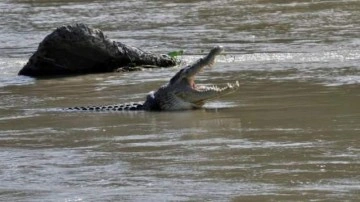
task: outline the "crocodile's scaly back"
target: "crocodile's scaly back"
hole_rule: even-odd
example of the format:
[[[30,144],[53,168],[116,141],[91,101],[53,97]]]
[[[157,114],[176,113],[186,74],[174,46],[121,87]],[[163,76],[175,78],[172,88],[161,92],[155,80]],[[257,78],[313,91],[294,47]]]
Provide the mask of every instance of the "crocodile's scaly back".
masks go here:
[[[114,105],[98,106],[90,106],[72,107],[66,109],[69,110],[73,110],[80,111],[78,110],[85,111],[133,111],[144,110],[143,105],[144,104],[136,103],[131,103],[127,104]]]
[[[239,86],[239,82],[237,81],[231,84],[229,83],[223,87],[199,85],[195,84],[195,75],[208,66],[215,64],[215,57],[220,54],[224,49],[220,46],[216,46],[210,51],[208,55],[198,60],[192,64],[181,69],[173,76],[167,84],[161,87],[157,91],[153,91],[148,94],[144,103],[143,104],[137,103],[122,105],[96,106],[86,107],[76,107],[68,108],[68,110],[100,111],[111,111],[134,110],[162,111],[167,110],[184,110],[201,108],[205,103],[207,101],[235,91]]]

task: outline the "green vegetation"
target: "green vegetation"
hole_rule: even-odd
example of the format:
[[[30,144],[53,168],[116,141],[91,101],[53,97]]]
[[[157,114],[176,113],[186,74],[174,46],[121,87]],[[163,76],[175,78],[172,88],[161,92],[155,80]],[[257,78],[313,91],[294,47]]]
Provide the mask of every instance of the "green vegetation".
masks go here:
[[[175,58],[184,54],[184,50],[180,50],[176,51],[173,51],[168,53],[169,56],[173,58]]]

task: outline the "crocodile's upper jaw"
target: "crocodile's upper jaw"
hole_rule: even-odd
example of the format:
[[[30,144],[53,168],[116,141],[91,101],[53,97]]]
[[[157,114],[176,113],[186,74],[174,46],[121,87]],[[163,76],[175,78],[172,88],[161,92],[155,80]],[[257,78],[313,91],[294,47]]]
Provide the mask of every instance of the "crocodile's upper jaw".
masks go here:
[[[157,91],[149,96],[147,100],[152,99],[151,103],[156,103],[160,110],[181,110],[199,108],[203,106],[206,101],[235,91],[239,86],[239,82],[237,81],[232,84],[228,84],[224,87],[211,86],[199,85],[195,83],[195,78],[196,74],[203,70],[206,66],[210,66],[214,64],[215,57],[220,54],[223,50],[222,46],[217,46],[212,49],[208,55],[200,59],[193,64],[183,68],[173,76],[168,84],[162,87]]]

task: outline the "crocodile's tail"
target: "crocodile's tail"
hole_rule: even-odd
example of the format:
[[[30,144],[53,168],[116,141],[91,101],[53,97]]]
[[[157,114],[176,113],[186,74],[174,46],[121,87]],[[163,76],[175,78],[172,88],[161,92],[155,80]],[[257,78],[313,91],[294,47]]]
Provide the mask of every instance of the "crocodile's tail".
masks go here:
[[[101,106],[90,106],[72,107],[67,108],[64,110],[79,111],[135,111],[144,110],[144,108],[143,104],[139,103],[130,103],[128,104],[111,105]]]

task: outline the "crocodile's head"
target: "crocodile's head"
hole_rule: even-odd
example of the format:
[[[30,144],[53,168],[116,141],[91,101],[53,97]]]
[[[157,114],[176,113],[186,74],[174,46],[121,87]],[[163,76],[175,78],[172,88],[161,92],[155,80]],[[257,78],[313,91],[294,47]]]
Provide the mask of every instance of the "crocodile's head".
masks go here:
[[[238,80],[232,84],[228,84],[223,87],[203,85],[195,84],[195,76],[202,70],[207,66],[214,65],[215,57],[220,54],[223,50],[222,46],[217,46],[212,49],[208,55],[200,59],[193,64],[183,68],[172,77],[167,85],[161,87],[155,92],[151,92],[147,97],[147,99],[144,105],[151,110],[177,110],[194,109],[202,107],[206,101],[235,91],[239,86]]]

